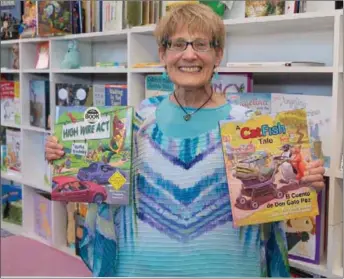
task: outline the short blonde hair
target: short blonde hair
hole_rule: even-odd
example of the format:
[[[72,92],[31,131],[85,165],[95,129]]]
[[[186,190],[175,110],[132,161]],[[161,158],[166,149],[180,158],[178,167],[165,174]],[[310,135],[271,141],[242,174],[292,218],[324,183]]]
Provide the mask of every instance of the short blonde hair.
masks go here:
[[[163,46],[164,42],[174,35],[178,28],[182,26],[187,26],[190,34],[198,32],[210,35],[211,40],[214,40],[217,46],[223,49],[225,44],[225,28],[222,19],[209,7],[203,4],[197,3],[186,3],[176,5],[171,8],[164,17],[162,17],[156,27],[154,34],[159,46]]]

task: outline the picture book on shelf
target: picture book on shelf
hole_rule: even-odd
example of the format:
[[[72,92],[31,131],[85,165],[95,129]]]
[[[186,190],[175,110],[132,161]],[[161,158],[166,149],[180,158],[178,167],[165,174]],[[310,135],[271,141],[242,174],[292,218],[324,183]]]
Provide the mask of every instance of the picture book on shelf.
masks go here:
[[[73,1],[57,1],[43,0],[38,2],[38,35],[43,37],[44,36],[64,35],[72,33],[72,23]]]
[[[22,207],[22,188],[20,185],[6,179],[1,178],[1,191],[2,213],[2,219],[3,221],[18,225],[22,225],[22,221],[23,217],[22,216],[23,212]]]
[[[89,84],[82,84],[62,83],[56,83],[55,87],[56,95],[56,106],[84,106],[88,107],[93,105],[93,86]]]
[[[104,202],[110,204],[128,204],[129,200],[129,196],[131,165],[133,108],[124,106],[102,107],[70,107],[58,106],[56,110],[55,135],[64,149],[65,155],[61,159],[54,161],[53,167],[52,184],[52,200],[71,202],[100,203]]]
[[[52,241],[52,210],[51,205],[52,207],[52,202],[48,199],[42,195],[40,195],[38,191],[33,194],[34,217],[34,229],[35,233],[44,239],[48,241]]]
[[[46,129],[48,128],[48,117],[50,109],[49,94],[49,80],[30,80],[30,125],[41,128]]]
[[[324,191],[319,192],[317,197],[318,201],[319,213],[317,216],[306,216],[299,218],[295,218],[285,221],[286,234],[288,249],[288,254],[289,258],[305,262],[316,264],[320,264],[320,259],[324,251],[323,247],[324,237],[325,206],[326,200]]]
[[[12,129],[6,129],[6,156],[4,160],[5,165],[6,169],[12,171],[17,172],[21,172],[21,137],[20,130]]]
[[[303,109],[296,110],[284,111],[274,114],[254,115],[246,120],[240,121],[226,120],[220,121],[220,127],[224,157],[231,201],[234,227],[240,226],[265,223],[309,216],[318,216],[317,192],[302,181],[305,172],[306,164],[312,160],[307,125],[307,112]]]

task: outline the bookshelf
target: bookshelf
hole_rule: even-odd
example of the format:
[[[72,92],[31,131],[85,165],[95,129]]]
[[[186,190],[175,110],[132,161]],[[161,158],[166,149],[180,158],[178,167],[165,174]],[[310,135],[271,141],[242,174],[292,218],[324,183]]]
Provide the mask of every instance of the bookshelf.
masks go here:
[[[343,278],[343,209],[343,173],[339,169],[343,138],[344,75],[343,70],[343,11],[325,11],[298,14],[255,18],[239,18],[224,20],[227,32],[226,51],[219,72],[253,73],[255,92],[295,93],[300,92],[318,95],[332,95],[332,115],[329,133],[332,142],[331,165],[326,172],[330,182],[329,187],[327,238],[326,252],[320,265],[309,264],[293,260],[290,261],[291,265],[304,270],[333,278]],[[3,222],[3,227],[10,231],[17,232],[41,241],[46,242],[35,234],[32,227],[33,219],[32,197],[34,189],[50,191],[48,187],[44,185],[42,171],[44,167],[44,136],[52,131],[29,126],[29,93],[27,89],[29,80],[36,77],[50,80],[50,108],[51,118],[54,119],[55,109],[55,82],[84,82],[105,83],[116,80],[123,80],[128,82],[128,104],[136,106],[144,99],[144,76],[150,73],[162,73],[163,69],[157,68],[134,68],[134,63],[158,61],[158,49],[153,36],[154,25],[150,25],[112,32],[100,32],[70,35],[61,37],[25,39],[1,42],[1,67],[9,67],[10,47],[18,42],[20,54],[20,70],[4,69],[2,73],[13,74],[15,79],[20,81],[21,105],[21,123],[17,125],[1,125],[20,129],[22,142],[22,171],[20,175],[8,172],[0,173],[2,177],[23,184],[23,226],[20,227]],[[52,202],[52,229],[53,233],[51,245],[64,252],[74,254],[66,245],[66,211],[64,203]],[[275,67],[225,68],[226,62],[265,61],[269,62],[278,60],[315,60],[327,63],[324,67]],[[81,69],[61,69],[60,64],[67,49],[67,42],[72,39],[78,40],[82,59]],[[46,70],[35,70],[36,44],[45,41],[49,42],[50,58],[50,68]],[[126,62],[128,68],[95,68],[95,62],[100,60]]]

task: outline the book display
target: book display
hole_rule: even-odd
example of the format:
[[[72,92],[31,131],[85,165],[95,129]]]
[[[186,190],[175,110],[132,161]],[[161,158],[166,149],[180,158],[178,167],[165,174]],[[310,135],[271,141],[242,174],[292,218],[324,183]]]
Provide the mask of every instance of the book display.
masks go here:
[[[153,33],[157,22],[174,5],[187,1],[119,1],[26,1],[14,6],[17,1],[6,1],[6,9],[1,9],[1,127],[2,227],[41,241],[66,253],[77,256],[88,203],[128,204],[129,200],[132,136],[131,125],[134,111],[145,98],[173,92],[174,84],[163,75],[164,69],[159,60],[158,48]],[[277,125],[282,132],[284,124],[288,135],[271,137],[279,143],[272,147],[268,140],[266,147],[255,138],[249,142],[238,139],[245,123],[221,123],[228,131],[223,134],[225,159],[228,164],[228,179],[238,190],[230,196],[235,226],[247,226],[265,214],[275,216],[271,220],[285,220],[290,264],[296,270],[330,278],[343,278],[343,212],[343,178],[342,159],[344,86],[343,55],[343,8],[334,1],[217,1],[195,1],[207,4],[222,17],[226,28],[226,45],[223,59],[212,82],[215,94],[226,94],[230,102],[246,107],[255,122],[265,116],[289,111],[302,112],[303,120],[276,123],[270,118],[268,125]],[[295,155],[300,153],[306,163],[320,158],[325,162],[326,189],[318,196],[300,182],[293,169],[304,165],[293,163]],[[48,135],[56,135],[65,151],[66,156],[50,165],[45,159],[45,142]],[[78,191],[86,193],[82,199],[67,196],[67,184],[78,185]],[[299,205],[298,210],[306,212],[305,216],[281,213],[291,202]],[[268,195],[255,197],[256,189],[268,191]],[[230,149],[226,149],[226,141],[234,143]],[[288,152],[293,153],[291,157],[281,155]],[[283,177],[286,172],[294,178]],[[11,10],[14,18],[8,17]]]

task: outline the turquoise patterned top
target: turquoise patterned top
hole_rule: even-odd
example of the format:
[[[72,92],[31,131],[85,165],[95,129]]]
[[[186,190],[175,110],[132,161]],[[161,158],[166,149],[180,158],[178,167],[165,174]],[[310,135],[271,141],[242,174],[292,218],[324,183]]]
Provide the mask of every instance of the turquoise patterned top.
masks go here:
[[[144,100],[136,114],[134,141],[133,182],[131,204],[127,206],[98,205],[93,204],[89,206],[81,248],[81,257],[96,277],[261,277],[290,277],[285,234],[282,223],[276,223],[233,228],[230,203],[219,130],[217,123],[221,118],[242,119],[246,117],[246,109],[233,105],[225,105],[219,108],[202,110],[193,116],[189,123],[184,123],[182,111],[165,96],[160,96]],[[170,128],[168,123],[174,123]]]

